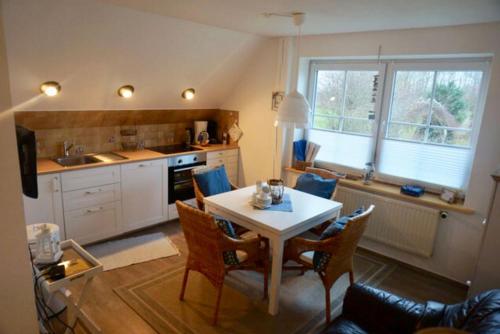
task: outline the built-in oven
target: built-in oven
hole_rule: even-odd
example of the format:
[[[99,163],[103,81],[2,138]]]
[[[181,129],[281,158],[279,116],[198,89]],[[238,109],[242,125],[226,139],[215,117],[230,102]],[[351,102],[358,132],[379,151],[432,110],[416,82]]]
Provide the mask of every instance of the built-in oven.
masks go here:
[[[206,153],[194,153],[192,154],[180,155],[168,159],[168,183],[169,193],[168,200],[169,204],[173,204],[177,200],[183,201],[195,198],[192,177],[192,170],[197,167],[206,165]]]

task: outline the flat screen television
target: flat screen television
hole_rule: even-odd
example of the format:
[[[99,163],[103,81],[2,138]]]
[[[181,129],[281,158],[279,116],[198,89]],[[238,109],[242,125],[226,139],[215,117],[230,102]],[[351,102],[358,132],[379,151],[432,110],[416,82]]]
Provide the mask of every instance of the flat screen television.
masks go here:
[[[23,192],[26,196],[33,198],[38,198],[37,169],[36,139],[34,131],[28,129],[18,125],[16,125],[16,132],[18,151],[20,169]]]

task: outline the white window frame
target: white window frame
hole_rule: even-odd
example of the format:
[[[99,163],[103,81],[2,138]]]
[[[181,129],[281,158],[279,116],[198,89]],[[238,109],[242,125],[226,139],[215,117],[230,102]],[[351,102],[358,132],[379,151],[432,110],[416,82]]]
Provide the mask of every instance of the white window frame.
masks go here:
[[[386,64],[377,62],[357,61],[347,61],[349,62],[337,61],[333,62],[329,61],[318,61],[310,63],[310,67],[308,89],[308,95],[310,104],[313,111],[313,116],[310,122],[310,128],[315,131],[319,131],[343,133],[350,135],[368,137],[372,137],[372,144],[370,150],[370,156],[374,157],[375,151],[377,134],[380,123],[381,111],[383,98],[382,98],[386,69]],[[316,86],[318,71],[379,71],[378,88],[375,106],[374,105],[375,117],[373,124],[372,135],[370,136],[364,134],[341,131],[317,129],[313,129],[312,127],[316,102]],[[362,171],[349,166],[340,165],[325,161],[317,161],[318,166],[343,172]],[[305,130],[305,137],[307,138],[309,130]]]
[[[375,111],[374,131],[371,151],[376,170],[375,177],[382,181],[399,185],[407,183],[419,184],[429,189],[438,191],[445,186],[436,184],[379,173],[377,159],[380,155],[381,143],[385,138],[388,128],[392,99],[394,93],[395,75],[397,70],[436,71],[483,71],[479,94],[472,125],[470,147],[462,148],[470,150],[471,156],[466,172],[467,178],[464,191],[467,190],[477,145],[481,123],[483,115],[490,74],[490,58],[462,58],[416,59],[406,58],[404,59],[385,59],[379,62],[368,62],[364,60],[329,60],[311,61],[310,66],[308,86],[308,95],[311,107],[315,108],[315,103],[317,72],[321,70],[373,70],[375,65],[381,66]],[[344,172],[359,174],[362,170],[325,161],[318,161],[317,166]],[[443,145],[438,143],[420,143],[424,145]],[[455,148],[461,148],[460,146],[444,145]],[[392,138],[388,140],[406,140]],[[306,129],[305,138],[309,137]],[[364,135],[343,132],[354,135]],[[323,131],[318,129],[314,131]]]

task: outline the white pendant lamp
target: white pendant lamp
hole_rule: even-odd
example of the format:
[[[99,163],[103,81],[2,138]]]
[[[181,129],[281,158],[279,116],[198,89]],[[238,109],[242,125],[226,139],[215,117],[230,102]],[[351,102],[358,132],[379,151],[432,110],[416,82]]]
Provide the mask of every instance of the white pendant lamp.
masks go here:
[[[303,95],[297,91],[297,80],[294,78],[291,92],[285,96],[279,107],[276,120],[278,126],[290,128],[307,128],[309,125],[309,116],[311,112],[309,104]],[[297,70],[300,46],[301,26],[305,19],[305,13],[293,13],[292,15],[294,24],[298,27],[298,32],[296,41],[296,55],[294,61],[294,66],[293,71]]]

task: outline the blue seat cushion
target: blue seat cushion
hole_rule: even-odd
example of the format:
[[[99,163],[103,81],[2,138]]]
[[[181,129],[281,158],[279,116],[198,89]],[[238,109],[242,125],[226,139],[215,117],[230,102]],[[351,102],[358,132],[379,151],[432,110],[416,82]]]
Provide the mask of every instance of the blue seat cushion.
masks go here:
[[[364,211],[364,207],[360,207],[348,215],[343,216],[338,219],[330,224],[323,232],[320,237],[320,240],[324,240],[334,236],[342,232],[349,220],[363,213]],[[315,271],[319,272],[323,271],[326,267],[332,255],[329,253],[319,251],[315,251],[313,257],[313,266]]]
[[[210,196],[231,191],[231,186],[227,176],[226,171],[224,166],[219,166],[219,167],[208,169],[204,172],[197,173],[193,175],[201,192],[202,192],[204,196]]]
[[[297,190],[304,192],[327,199],[331,198],[337,184],[337,179],[325,179],[318,175],[310,173],[306,173],[301,175],[297,180],[295,188]]]
[[[231,222],[227,220],[217,216],[215,216],[215,220],[218,227],[228,236],[235,239],[240,239],[238,235],[237,235],[233,226]],[[227,265],[239,265],[240,263],[236,254],[236,250],[230,250],[232,251],[227,251],[223,252],[223,256],[224,262]]]

